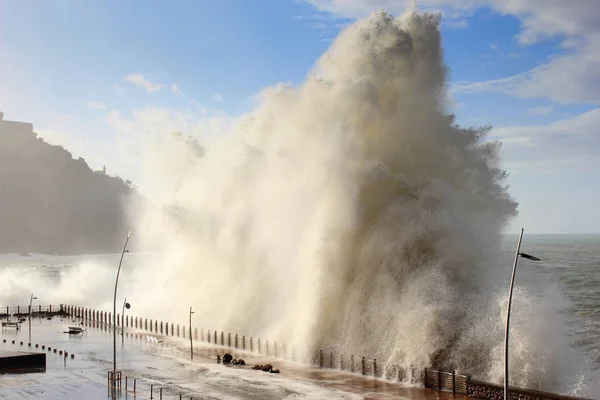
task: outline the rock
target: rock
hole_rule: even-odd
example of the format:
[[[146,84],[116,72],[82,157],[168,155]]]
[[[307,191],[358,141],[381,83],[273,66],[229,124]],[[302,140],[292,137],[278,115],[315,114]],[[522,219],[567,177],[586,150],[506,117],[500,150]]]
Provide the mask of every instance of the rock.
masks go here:
[[[280,374],[278,373],[280,373],[280,370],[278,369],[271,369],[270,373]]]
[[[227,353],[226,352],[223,356],[223,360],[222,358],[224,364],[228,364],[232,362],[233,358],[231,354]]]
[[[262,370],[262,368],[263,366],[258,364],[256,365],[255,365],[251,368],[254,370]]]
[[[267,364],[262,366],[262,371],[266,372],[270,372],[273,368],[271,364]]]
[[[245,365],[245,361],[243,359],[239,359],[238,361],[238,365],[243,366]]]
[[[217,358],[217,363],[221,363],[221,357],[218,353]]]
[[[239,363],[240,362],[236,359],[233,359],[232,364],[234,365],[238,365]]]

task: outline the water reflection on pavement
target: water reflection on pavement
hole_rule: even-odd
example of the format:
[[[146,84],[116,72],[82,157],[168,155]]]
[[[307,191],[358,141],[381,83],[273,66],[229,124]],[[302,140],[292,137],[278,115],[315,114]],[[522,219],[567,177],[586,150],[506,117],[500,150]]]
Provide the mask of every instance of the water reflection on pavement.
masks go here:
[[[427,400],[466,399],[466,397],[416,388],[403,388],[399,385],[332,370],[315,369],[283,360],[228,350],[236,357],[243,357],[249,365],[270,363],[281,370],[281,375],[252,370],[248,367],[227,366],[215,363],[216,355],[225,353],[225,348],[195,343],[194,361],[189,360],[189,340],[169,337],[158,337],[163,343],[148,343],[146,333],[129,330],[125,336],[117,339],[117,368],[128,378],[122,382],[122,390],[116,397],[122,399],[149,399],[152,386],[154,399],[159,399],[161,387],[163,399],[207,399],[259,399],[264,400],[308,398],[313,399],[402,399]],[[112,397],[108,390],[107,374],[112,368],[112,330],[105,326],[88,326],[83,336],[66,334],[68,326],[78,325],[79,321],[55,317],[51,320],[34,319],[32,323],[32,346],[28,348],[28,332],[27,323],[23,323],[22,330],[2,329],[2,337],[7,343],[0,343],[1,351],[42,351],[41,346],[46,346],[47,360],[46,372],[14,375],[0,375],[0,399],[104,399]],[[67,351],[70,357],[54,353],[54,349]]]

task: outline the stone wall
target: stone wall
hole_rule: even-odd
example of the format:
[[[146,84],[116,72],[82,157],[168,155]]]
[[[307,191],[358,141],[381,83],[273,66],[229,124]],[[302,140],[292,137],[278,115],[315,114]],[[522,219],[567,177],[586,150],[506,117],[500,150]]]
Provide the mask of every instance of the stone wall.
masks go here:
[[[473,380],[469,380],[467,383],[467,395],[476,399],[489,400],[504,400],[504,386],[495,384]],[[579,398],[532,390],[517,388],[510,388],[509,393],[511,400],[587,400],[585,399]]]

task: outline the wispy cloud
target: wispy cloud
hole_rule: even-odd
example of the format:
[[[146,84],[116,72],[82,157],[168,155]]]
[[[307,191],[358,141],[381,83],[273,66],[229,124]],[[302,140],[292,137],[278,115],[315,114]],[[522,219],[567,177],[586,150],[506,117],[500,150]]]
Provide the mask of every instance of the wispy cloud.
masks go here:
[[[216,93],[213,95],[213,99],[217,102],[223,102],[225,101],[223,96],[221,94],[217,93]]]
[[[154,83],[150,81],[142,74],[133,74],[135,75],[130,75],[125,78],[125,80],[137,86],[144,88],[148,92],[154,92],[160,90],[166,86],[163,84]]]
[[[443,24],[449,28],[456,29],[463,29],[469,27],[469,22],[465,19],[462,19],[458,20],[450,20],[446,22]]]
[[[552,113],[555,109],[553,106],[541,106],[543,107],[539,107],[531,108],[526,111],[528,114],[535,115],[548,115]]]
[[[87,107],[98,110],[103,110],[107,109],[107,107],[104,103],[95,101],[88,101],[85,103]]]
[[[172,84],[171,87],[171,91],[174,93],[176,93],[180,95],[183,95],[183,93],[176,84]]]
[[[124,93],[125,89],[120,85],[119,84],[115,84],[113,88],[117,93]]]
[[[597,128],[600,124],[600,107],[571,118],[560,120],[550,124],[534,126],[515,126],[495,128],[490,134],[503,142],[504,157],[510,168],[519,168],[524,165],[531,166],[538,166],[546,170],[551,166],[560,165],[567,166],[571,169],[586,170],[597,170],[600,166],[600,161],[597,156],[600,151],[600,138],[597,134]]]

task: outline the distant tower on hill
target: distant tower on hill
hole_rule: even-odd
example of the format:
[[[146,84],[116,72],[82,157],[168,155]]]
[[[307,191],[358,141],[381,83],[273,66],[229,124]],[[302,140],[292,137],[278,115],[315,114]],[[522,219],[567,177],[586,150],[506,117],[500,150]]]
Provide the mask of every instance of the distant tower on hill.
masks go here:
[[[107,175],[107,169],[105,165],[104,165],[102,170],[98,170],[94,172],[97,174],[102,175]]]

